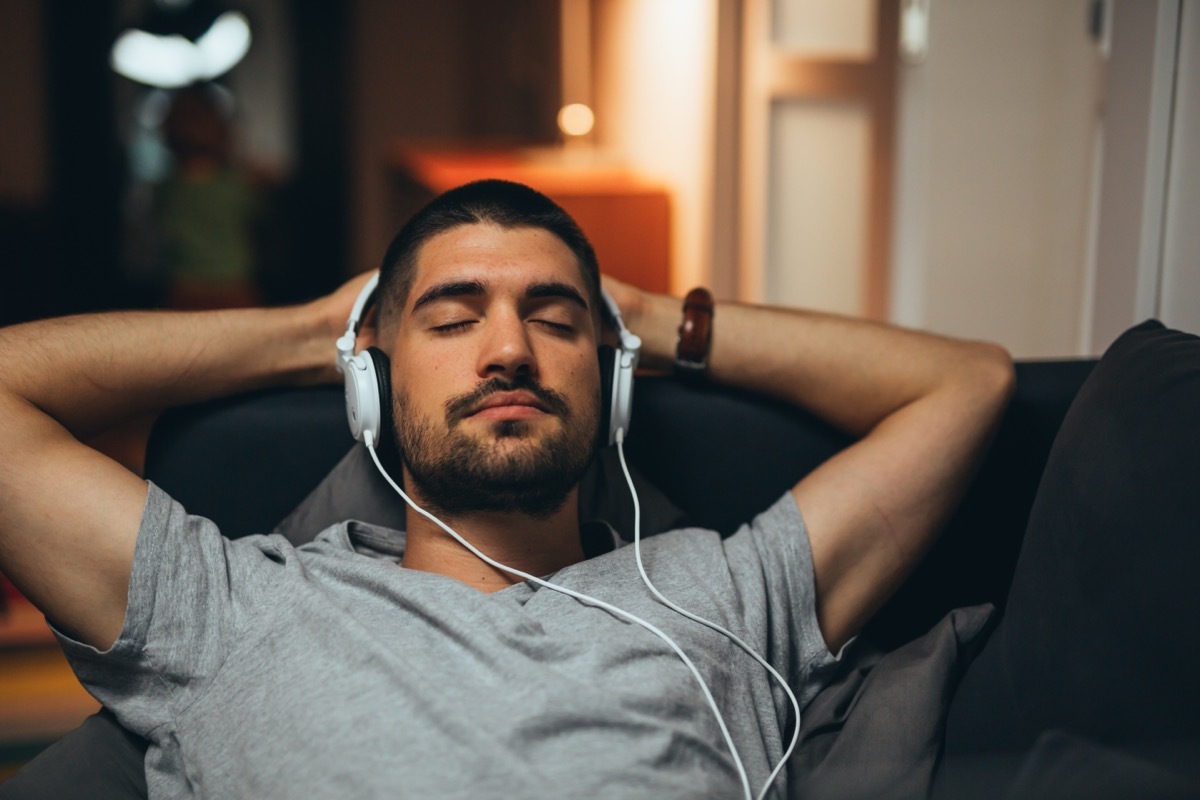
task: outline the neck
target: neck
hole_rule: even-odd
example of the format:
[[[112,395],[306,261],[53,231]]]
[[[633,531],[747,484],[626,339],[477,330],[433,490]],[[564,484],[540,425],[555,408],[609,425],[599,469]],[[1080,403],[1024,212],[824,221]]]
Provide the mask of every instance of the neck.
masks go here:
[[[489,557],[505,565],[540,577],[584,560],[578,518],[578,491],[574,488],[561,508],[548,517],[536,518],[518,513],[484,512],[439,518],[468,542]],[[407,514],[406,544],[402,567],[446,575],[484,592],[492,592],[520,582],[521,578],[494,567],[481,560],[438,526],[409,507]],[[423,506],[421,498],[413,494],[413,500]]]

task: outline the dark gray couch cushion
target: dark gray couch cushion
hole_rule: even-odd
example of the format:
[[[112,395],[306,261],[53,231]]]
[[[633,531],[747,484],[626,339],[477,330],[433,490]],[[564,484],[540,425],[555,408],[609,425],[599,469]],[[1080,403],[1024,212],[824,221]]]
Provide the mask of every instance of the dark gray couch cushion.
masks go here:
[[[1078,393],[1054,442],[1030,516],[1003,620],[962,683],[948,726],[947,753],[1028,750],[1044,731],[1057,729],[1086,735],[1107,744],[1195,737],[1200,733],[1200,685],[1194,674],[1200,659],[1200,593],[1196,589],[1196,571],[1200,563],[1200,338],[1148,321],[1124,333],[1109,349]]]

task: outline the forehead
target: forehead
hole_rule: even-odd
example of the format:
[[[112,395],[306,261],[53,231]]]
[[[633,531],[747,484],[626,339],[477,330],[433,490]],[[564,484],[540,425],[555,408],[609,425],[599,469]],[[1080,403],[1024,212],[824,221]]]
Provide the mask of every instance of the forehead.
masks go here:
[[[424,243],[417,254],[413,285],[408,295],[409,307],[428,288],[447,281],[478,281],[490,290],[502,291],[508,289],[518,292],[531,283],[553,281],[568,283],[576,288],[584,298],[589,294],[582,270],[574,254],[566,244],[554,234],[541,228],[528,227],[506,228],[487,223],[473,223],[459,226],[438,234]]]

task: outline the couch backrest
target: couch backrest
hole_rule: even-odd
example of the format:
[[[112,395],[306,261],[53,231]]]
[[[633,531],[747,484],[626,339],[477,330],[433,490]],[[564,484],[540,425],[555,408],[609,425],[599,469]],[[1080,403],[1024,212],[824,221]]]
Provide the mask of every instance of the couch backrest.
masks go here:
[[[802,476],[849,442],[849,438],[799,410],[764,398],[703,383],[684,383],[668,377],[639,377],[627,449],[630,460],[697,524],[727,532],[768,505]],[[147,455],[146,474],[194,513],[210,517],[230,536],[269,530],[305,497],[351,446],[339,387],[254,393],[166,413],[153,430]],[[1017,366],[1017,392],[988,455],[961,508],[916,574],[870,626],[870,637],[888,647],[925,630],[951,607],[987,601],[1002,603],[1025,523],[1051,443],[1074,395],[1094,365],[1092,361],[1025,362]]]

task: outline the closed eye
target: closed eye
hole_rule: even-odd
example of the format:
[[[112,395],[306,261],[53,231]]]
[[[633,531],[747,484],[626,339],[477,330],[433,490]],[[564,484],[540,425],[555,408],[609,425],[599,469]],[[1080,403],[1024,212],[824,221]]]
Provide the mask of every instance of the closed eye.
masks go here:
[[[575,325],[569,324],[561,323],[545,319],[535,319],[531,321],[554,332],[566,335],[575,333]]]
[[[475,320],[463,320],[455,322],[439,325],[432,327],[431,330],[436,333],[452,333],[457,331],[464,330],[468,327],[474,324]]]

